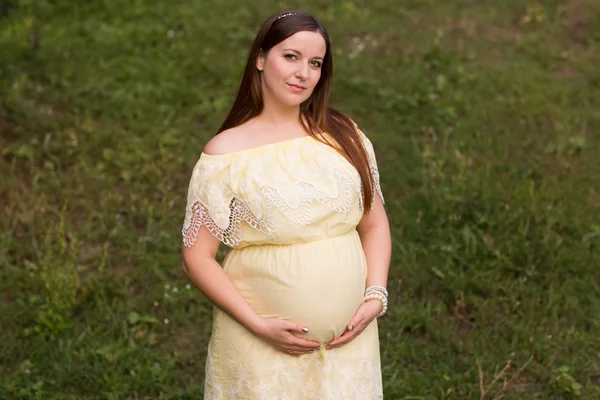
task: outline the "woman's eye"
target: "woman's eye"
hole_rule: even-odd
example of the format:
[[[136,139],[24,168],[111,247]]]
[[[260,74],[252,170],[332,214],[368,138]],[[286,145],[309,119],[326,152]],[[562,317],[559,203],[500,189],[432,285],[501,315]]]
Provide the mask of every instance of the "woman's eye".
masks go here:
[[[313,65],[316,67],[320,68],[322,64],[320,63],[322,62],[317,61],[313,61]]]
[[[293,54],[287,54],[283,56],[287,59],[296,59],[296,56]]]

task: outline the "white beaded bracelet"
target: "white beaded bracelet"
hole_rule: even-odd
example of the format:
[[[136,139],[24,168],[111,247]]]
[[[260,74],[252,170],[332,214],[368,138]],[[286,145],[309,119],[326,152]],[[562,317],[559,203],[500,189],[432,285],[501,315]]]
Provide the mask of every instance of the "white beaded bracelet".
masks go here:
[[[371,286],[366,289],[364,294],[366,295],[372,292],[380,292],[386,296],[387,298],[388,294],[388,293],[385,287],[379,286]]]
[[[381,303],[383,307],[381,311],[378,313],[377,317],[381,317],[382,316],[386,313],[388,305],[388,301],[386,296],[383,295],[383,293],[376,291],[378,292],[372,292],[364,296],[363,301],[364,302],[366,302],[372,300],[377,300]]]

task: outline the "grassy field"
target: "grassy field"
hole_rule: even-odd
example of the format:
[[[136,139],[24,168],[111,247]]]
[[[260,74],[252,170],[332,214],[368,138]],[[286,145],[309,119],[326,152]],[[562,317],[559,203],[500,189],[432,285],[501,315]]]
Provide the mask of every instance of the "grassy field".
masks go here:
[[[335,78],[331,102],[361,123],[376,148],[394,241],[390,280],[390,310],[380,324],[385,399],[447,399],[600,399],[600,4],[597,0],[489,1],[459,0],[337,1],[307,1],[302,8],[315,14],[330,31],[335,49]],[[249,3],[227,1],[57,0],[0,0],[0,399],[199,399],[202,395],[204,358],[210,331],[211,305],[190,286],[180,268],[180,237],[188,179],[204,143],[214,134],[230,106],[247,52],[259,24],[272,13],[297,5],[286,1],[260,0]]]

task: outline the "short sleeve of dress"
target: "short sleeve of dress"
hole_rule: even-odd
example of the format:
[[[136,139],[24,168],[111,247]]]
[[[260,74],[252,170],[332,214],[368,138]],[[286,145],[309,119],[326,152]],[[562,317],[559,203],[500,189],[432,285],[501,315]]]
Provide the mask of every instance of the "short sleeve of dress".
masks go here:
[[[230,225],[233,195],[231,189],[228,164],[221,158],[202,154],[195,166],[188,186],[186,212],[182,232],[184,245],[190,247],[195,243],[198,232],[201,226],[206,226],[213,235],[222,241],[226,242]]]
[[[359,132],[368,155],[371,173],[374,185],[373,189],[380,197],[383,203],[385,203],[380,184],[380,178],[374,148],[371,142],[368,138],[363,132],[359,130]]]
[[[242,159],[227,156],[209,155],[203,153],[195,166],[188,186],[186,210],[182,233],[184,246],[192,247],[196,240],[200,228],[204,226],[218,239],[229,247],[233,247],[239,245],[242,239],[242,222],[247,223],[250,227],[263,232],[271,232],[272,228],[268,220],[254,213],[251,208],[233,188],[234,177],[239,182],[240,176],[244,175],[246,162]]]

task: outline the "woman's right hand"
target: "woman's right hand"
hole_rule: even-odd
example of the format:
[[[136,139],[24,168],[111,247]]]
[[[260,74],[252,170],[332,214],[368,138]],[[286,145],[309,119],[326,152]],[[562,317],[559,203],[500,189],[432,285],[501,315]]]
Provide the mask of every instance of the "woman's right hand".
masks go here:
[[[290,355],[298,356],[311,353],[320,348],[320,343],[297,337],[292,333],[304,334],[308,333],[308,328],[301,325],[286,320],[274,318],[262,320],[260,326],[256,329],[255,334],[260,337],[278,350]]]

